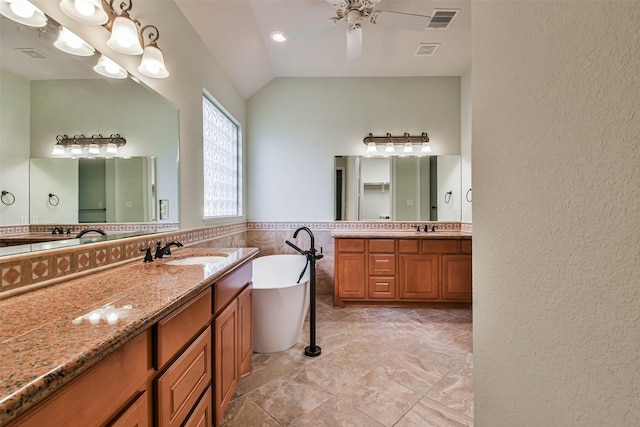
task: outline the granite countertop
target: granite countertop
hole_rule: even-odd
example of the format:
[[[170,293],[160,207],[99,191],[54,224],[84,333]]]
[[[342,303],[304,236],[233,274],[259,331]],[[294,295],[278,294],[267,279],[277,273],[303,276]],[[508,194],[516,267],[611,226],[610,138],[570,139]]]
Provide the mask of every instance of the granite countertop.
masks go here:
[[[170,258],[158,259],[151,263],[144,263],[140,260],[121,266],[6,299],[0,301],[0,426],[5,424],[36,404],[105,358],[179,306],[243,262],[254,257],[258,252],[256,248],[210,249],[180,248],[175,250]],[[227,254],[225,261],[202,265],[168,265],[168,260],[189,256]]]
[[[410,230],[336,230],[331,233],[332,237],[337,238],[398,238],[421,239],[472,239],[472,233],[458,230],[439,230],[435,232],[429,231],[429,232]]]

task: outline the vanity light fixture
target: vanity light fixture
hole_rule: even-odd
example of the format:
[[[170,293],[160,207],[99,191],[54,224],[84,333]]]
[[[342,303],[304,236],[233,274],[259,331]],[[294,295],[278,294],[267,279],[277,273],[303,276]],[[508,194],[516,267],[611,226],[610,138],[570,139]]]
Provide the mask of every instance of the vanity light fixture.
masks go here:
[[[86,153],[92,157],[98,156],[103,148],[104,150],[104,157],[113,157],[118,155],[118,148],[126,145],[126,140],[118,134],[113,134],[107,137],[99,134],[88,137],[82,134],[71,137],[65,134],[56,136],[56,143],[53,148],[52,155],[57,156],[64,156],[69,152],[70,156],[75,157],[81,156]]]
[[[61,10],[68,16],[81,23],[91,25],[103,25],[109,21],[109,17],[103,7],[101,0],[61,0],[60,5]]]
[[[94,55],[95,49],[74,33],[62,26],[57,39],[54,43],[55,47],[62,51],[73,55],[82,56],[89,56]]]
[[[106,77],[120,79],[126,78],[128,74],[125,69],[104,55],[102,54],[99,59],[97,64],[93,68],[96,72]]]
[[[0,0],[0,14],[20,24],[32,27],[45,27],[48,21],[43,11],[36,7],[30,2],[26,0]]]
[[[142,25],[137,19],[133,19],[129,14],[133,6],[133,0],[61,0],[60,7],[65,14],[82,23],[93,25],[101,25],[111,33],[106,45],[117,52],[129,55],[142,55],[141,62],[137,70],[145,76],[155,78],[165,78],[169,76],[164,60],[162,51],[158,48],[157,43],[159,36],[159,31],[155,25]],[[126,73],[113,73],[107,72],[106,77],[126,78]],[[25,1],[23,0],[0,0],[1,1]],[[114,9],[114,2],[119,1],[118,5]],[[145,30],[148,41],[145,45]],[[119,12],[115,10],[119,7]]]
[[[389,133],[384,136],[373,136],[371,133],[363,139],[363,142],[366,146],[366,153],[370,155],[372,153],[377,153],[377,145],[380,144],[385,146],[384,153],[391,154],[396,152],[395,146],[402,144],[403,147],[402,154],[409,154],[414,152],[414,145],[421,145],[420,153],[431,153],[430,141],[427,133],[423,132],[420,136],[412,136],[408,133],[405,132],[403,136],[393,136]]]
[[[149,77],[158,78],[165,78],[169,76],[169,73],[166,68],[162,52],[157,46],[157,41],[159,38],[159,30],[154,25],[145,25],[140,31],[141,38],[144,39],[145,30],[148,30],[147,35],[149,42],[144,48],[140,66],[138,68],[139,72]]]

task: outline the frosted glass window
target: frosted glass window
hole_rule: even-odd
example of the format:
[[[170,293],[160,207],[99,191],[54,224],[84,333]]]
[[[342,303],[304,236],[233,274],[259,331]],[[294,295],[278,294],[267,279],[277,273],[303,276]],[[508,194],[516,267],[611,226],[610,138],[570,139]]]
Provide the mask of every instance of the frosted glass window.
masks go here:
[[[240,127],[232,118],[207,96],[203,94],[203,150],[204,172],[204,218],[235,216],[241,216],[241,172]]]

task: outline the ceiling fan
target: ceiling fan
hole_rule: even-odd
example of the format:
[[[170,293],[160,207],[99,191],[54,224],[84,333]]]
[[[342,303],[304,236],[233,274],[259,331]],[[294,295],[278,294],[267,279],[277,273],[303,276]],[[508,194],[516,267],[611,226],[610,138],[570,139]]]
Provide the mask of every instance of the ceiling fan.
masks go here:
[[[325,0],[335,8],[336,16],[320,22],[286,33],[281,33],[282,40],[293,40],[326,27],[333,27],[344,21],[348,24],[346,35],[347,59],[356,59],[362,55],[362,21],[368,21],[372,24],[378,24],[386,26],[417,31],[423,31],[431,20],[431,16],[383,10],[375,10],[375,7],[383,0]]]

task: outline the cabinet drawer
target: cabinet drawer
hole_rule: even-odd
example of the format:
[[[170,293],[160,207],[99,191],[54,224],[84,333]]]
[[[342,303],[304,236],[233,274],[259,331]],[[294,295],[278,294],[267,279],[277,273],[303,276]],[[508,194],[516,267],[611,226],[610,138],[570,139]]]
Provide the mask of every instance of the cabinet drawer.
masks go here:
[[[369,275],[395,275],[395,255],[371,254],[373,255],[369,255]]]
[[[208,427],[214,425],[213,420],[212,392],[210,386],[200,400],[193,412],[185,422],[183,427]]]
[[[32,426],[36,427],[47,426],[78,426],[103,425],[121,410],[146,387],[147,376],[150,369],[148,350],[149,338],[145,332],[71,383],[35,409],[19,420],[11,426]]]
[[[364,239],[337,239],[337,252],[364,252],[365,245],[364,243]]]
[[[240,267],[227,275],[223,277],[214,284],[214,312],[216,315],[220,313],[224,307],[228,305],[248,283],[252,282],[252,262],[250,261],[244,264]]]
[[[370,277],[369,282],[368,297],[372,299],[396,299],[396,281],[395,277]]]
[[[472,240],[470,239],[465,239],[461,240],[461,253],[464,254],[471,254],[472,252]]]
[[[418,253],[419,249],[419,243],[420,241],[416,239],[406,240],[402,239],[398,241],[398,249],[399,253]]]
[[[179,426],[191,411],[202,393],[211,384],[211,368],[212,364],[211,355],[212,340],[210,327],[209,326],[157,380],[157,418],[160,427],[172,426]]]
[[[368,242],[369,248],[369,252],[384,253],[394,253],[395,249],[395,243],[393,239],[369,239]]]
[[[107,426],[112,427],[143,427],[150,426],[149,419],[149,410],[147,394],[145,391],[115,420]]]
[[[422,253],[445,253],[454,254],[458,253],[459,244],[459,240],[451,240],[429,239],[423,239],[422,242]]]
[[[156,326],[157,340],[157,358],[155,364],[158,370],[174,358],[178,351],[185,347],[198,332],[211,321],[211,317],[212,290],[209,288],[204,291],[168,316],[158,322]]]

